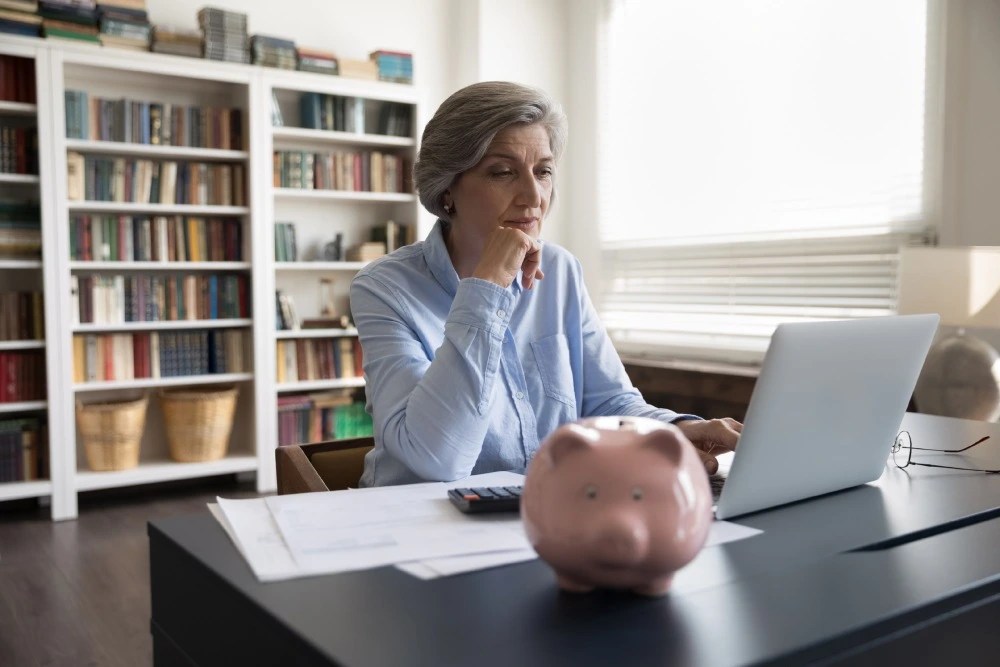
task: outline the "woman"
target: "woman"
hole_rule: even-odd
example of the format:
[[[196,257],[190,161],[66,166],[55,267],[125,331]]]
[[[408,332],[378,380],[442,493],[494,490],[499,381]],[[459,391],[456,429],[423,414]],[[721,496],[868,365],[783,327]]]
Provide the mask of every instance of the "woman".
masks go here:
[[[710,473],[718,467],[712,452],[734,449],[742,425],[732,420],[705,420],[649,406],[631,384],[586,292],[579,262],[563,248],[542,242],[540,232],[555,195],[556,166],[566,140],[566,121],[560,107],[539,90],[503,81],[470,85],[447,98],[426,127],[413,175],[422,205],[440,218],[426,240],[401,249],[361,270],[351,285],[352,312],[364,351],[369,411],[374,418],[375,448],[366,458],[362,487],[432,480],[445,481],[496,470],[523,471],[542,440],[560,424],[599,414],[646,416],[677,424],[699,449]]]

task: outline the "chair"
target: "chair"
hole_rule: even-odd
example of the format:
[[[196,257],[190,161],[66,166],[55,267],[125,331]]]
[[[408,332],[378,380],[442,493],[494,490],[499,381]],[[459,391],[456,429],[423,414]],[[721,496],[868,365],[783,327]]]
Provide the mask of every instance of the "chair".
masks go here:
[[[275,453],[278,493],[280,495],[321,491],[339,490],[357,486],[364,467],[364,457],[375,446],[372,436],[308,444],[277,447]]]

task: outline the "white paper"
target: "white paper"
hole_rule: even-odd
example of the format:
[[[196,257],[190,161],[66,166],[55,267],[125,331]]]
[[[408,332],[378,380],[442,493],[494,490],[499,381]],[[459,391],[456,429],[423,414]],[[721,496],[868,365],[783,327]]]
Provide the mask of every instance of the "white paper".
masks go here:
[[[218,506],[209,503],[209,508],[247,561],[258,580],[263,582],[395,564],[401,570],[422,579],[432,579],[530,560],[538,557],[527,543],[519,517],[514,513],[470,517],[457,511],[446,498],[447,489],[474,486],[502,486],[523,484],[523,476],[507,471],[474,476],[446,484],[434,483],[241,500],[218,499]],[[309,555],[300,563],[293,555],[272,513],[271,504],[286,512],[290,521],[311,521],[328,510],[328,516],[319,516],[319,525],[330,530],[327,536],[314,542],[321,545],[332,536],[362,533],[370,542],[359,549],[332,549],[336,556],[330,561],[322,553]],[[759,530],[724,521],[714,521],[705,548],[759,534]],[[410,534],[406,536],[406,544],[384,545],[371,539],[372,535],[393,535],[400,523],[407,524]],[[445,533],[458,531],[475,542],[446,545],[444,549],[430,542]],[[437,532],[428,533],[420,527],[432,524]],[[313,544],[312,538],[305,536],[302,543]],[[368,559],[369,551],[381,552]],[[429,555],[451,551],[452,555]],[[458,549],[473,549],[456,555]]]
[[[305,575],[294,561],[277,528],[263,498],[254,499],[232,500],[217,498],[218,505],[208,504],[209,509],[222,526],[246,560],[260,582],[274,581],[298,577]]]
[[[529,549],[518,515],[511,513],[469,517],[457,511],[447,498],[447,489],[451,487],[497,485],[497,480],[512,478],[497,476],[474,477],[447,484],[435,483],[270,497],[264,499],[297,565],[304,571],[329,573],[370,568],[407,562],[472,554]]]

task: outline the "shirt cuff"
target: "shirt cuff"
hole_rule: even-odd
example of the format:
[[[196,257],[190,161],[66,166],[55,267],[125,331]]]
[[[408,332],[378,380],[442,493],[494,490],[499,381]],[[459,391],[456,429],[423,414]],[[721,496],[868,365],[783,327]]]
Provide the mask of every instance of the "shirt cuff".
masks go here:
[[[448,319],[450,322],[462,324],[489,331],[498,338],[503,338],[511,318],[514,302],[514,295],[508,290],[492,282],[476,278],[465,278],[460,281]]]

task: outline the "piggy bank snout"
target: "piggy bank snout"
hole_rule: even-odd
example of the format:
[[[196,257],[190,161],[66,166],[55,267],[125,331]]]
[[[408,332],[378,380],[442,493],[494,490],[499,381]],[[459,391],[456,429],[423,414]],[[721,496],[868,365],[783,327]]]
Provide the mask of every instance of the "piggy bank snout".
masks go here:
[[[632,515],[618,515],[605,520],[598,528],[592,548],[597,561],[610,565],[634,565],[641,562],[649,551],[650,541],[649,527],[643,517]]]

